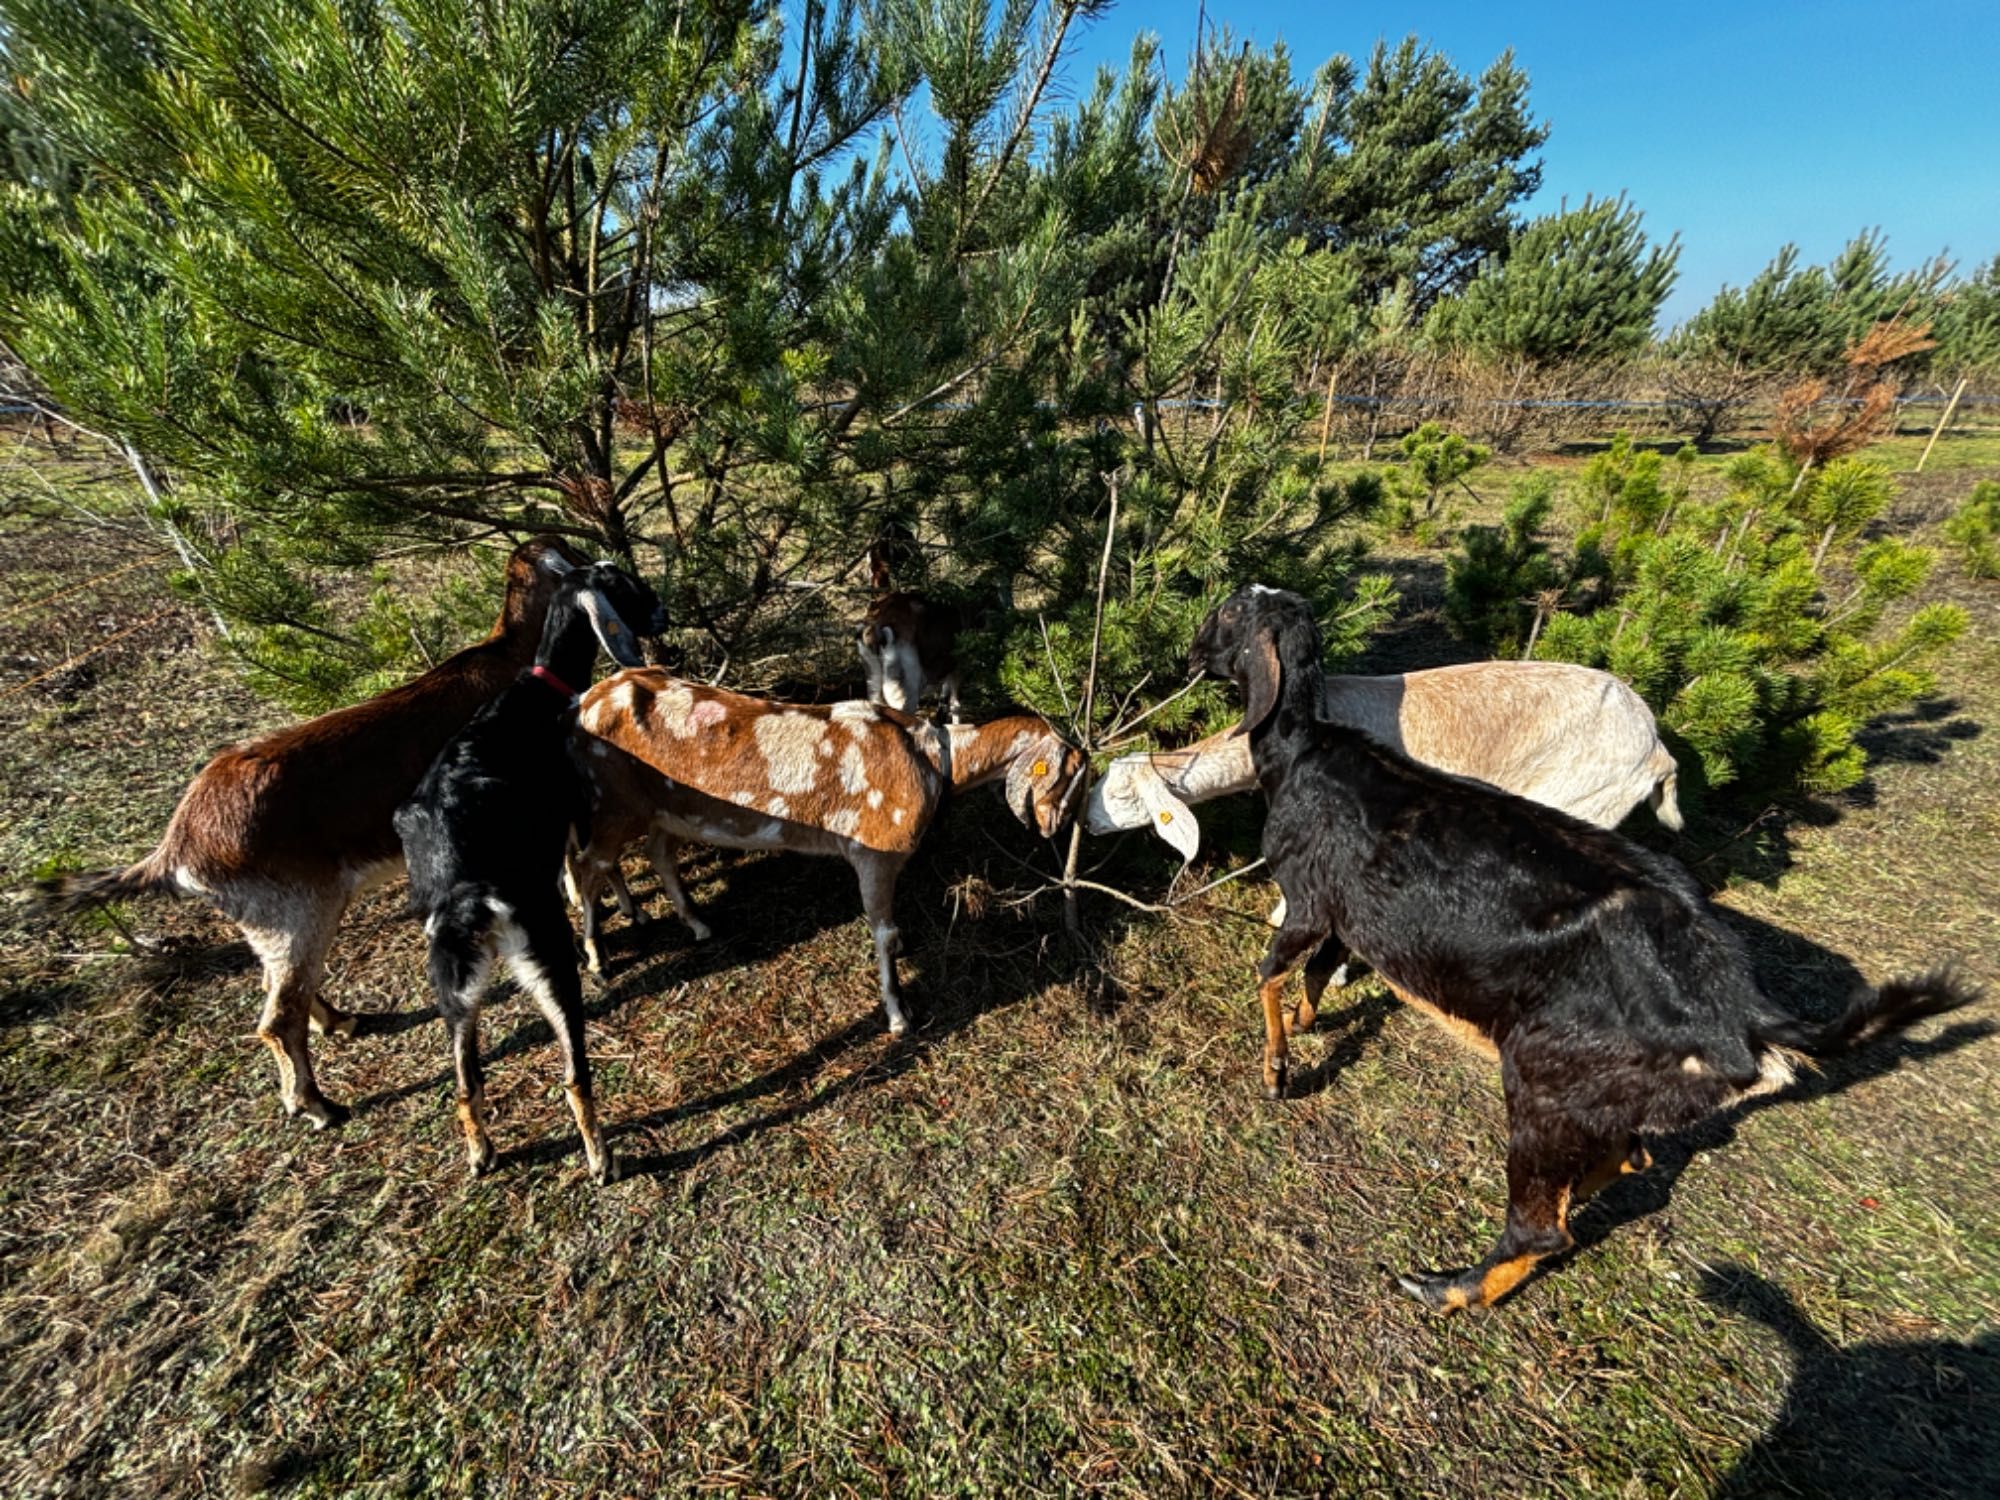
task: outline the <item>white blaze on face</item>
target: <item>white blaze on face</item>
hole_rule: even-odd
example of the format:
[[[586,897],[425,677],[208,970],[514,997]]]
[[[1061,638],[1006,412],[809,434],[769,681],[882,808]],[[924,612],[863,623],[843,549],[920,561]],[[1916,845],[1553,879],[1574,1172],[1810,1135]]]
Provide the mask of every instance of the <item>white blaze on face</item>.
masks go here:
[[[914,711],[924,686],[924,674],[914,646],[897,641],[885,650],[883,697],[890,707],[905,711]]]
[[[793,712],[780,712],[759,717],[754,724],[754,738],[766,761],[768,781],[772,791],[789,794],[804,793],[812,787],[819,773],[817,749],[828,730],[825,722],[812,715]]]

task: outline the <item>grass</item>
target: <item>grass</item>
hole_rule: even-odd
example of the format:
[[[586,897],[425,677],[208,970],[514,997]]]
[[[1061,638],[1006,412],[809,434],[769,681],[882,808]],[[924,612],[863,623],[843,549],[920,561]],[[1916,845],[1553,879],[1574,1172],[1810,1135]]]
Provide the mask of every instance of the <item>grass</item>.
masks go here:
[[[156,951],[133,952],[117,928],[56,935],[11,894],[0,926],[0,1491],[218,1493],[939,1492],[1602,1494],[1991,1493],[2000,1480],[2000,1164],[1989,1122],[2000,1102],[1994,1002],[1810,1079],[1794,1098],[1659,1145],[1656,1170],[1615,1188],[1579,1216],[1580,1250],[1488,1317],[1436,1321],[1390,1291],[1389,1269],[1476,1256],[1499,1226],[1503,1111],[1494,1077],[1367,986],[1295,1048],[1302,1097],[1264,1103],[1249,980],[1269,891],[1241,881],[1172,924],[1092,906],[1110,978],[1075,970],[1053,914],[1000,899],[1055,861],[985,797],[959,807],[907,876],[901,900],[917,1035],[901,1044],[883,1034],[856,895],[834,866],[707,855],[688,874],[718,938],[696,948],[671,919],[611,928],[612,979],[591,997],[591,1044],[625,1181],[598,1192],[585,1177],[546,1028],[517,997],[495,1001],[485,1027],[502,1171],[479,1184],[463,1179],[446,1054],[421,977],[421,938],[385,893],[356,913],[335,953],[329,993],[377,1017],[375,1033],[316,1051],[327,1092],[358,1107],[345,1130],[318,1137],[284,1121],[254,1024],[256,975],[232,933],[193,905],[122,914]],[[1859,791],[1818,808],[1748,808],[1671,846],[1716,888],[1781,998],[1824,1009],[1850,985],[1959,955],[1990,984],[2000,937],[2000,590],[1946,573],[1942,586],[1976,615],[1935,705],[1870,732],[1878,766]],[[182,610],[31,690],[13,686],[160,608],[160,565],[131,537],[37,504],[0,524],[0,852],[12,889],[49,860],[108,862],[147,847],[186,780],[218,746],[276,721],[204,650],[202,622]],[[1948,464],[1904,492],[1897,524],[1922,529],[1995,465]],[[1444,651],[1419,587],[1375,665],[1416,665]],[[1112,878],[1139,890],[1165,884],[1163,857],[1135,843],[1112,850]],[[1257,824],[1250,809],[1203,820],[1240,855]]]

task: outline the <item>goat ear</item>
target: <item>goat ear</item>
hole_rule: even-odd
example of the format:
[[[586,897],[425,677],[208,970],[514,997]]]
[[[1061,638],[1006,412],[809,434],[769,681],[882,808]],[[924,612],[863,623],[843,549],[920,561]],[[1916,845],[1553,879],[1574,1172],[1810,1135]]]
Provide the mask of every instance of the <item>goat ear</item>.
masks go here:
[[[1060,768],[1063,760],[1063,747],[1053,734],[1045,734],[1023,750],[1010,765],[1005,784],[1005,800],[1021,824],[1032,829],[1036,826],[1034,806],[1036,782],[1050,774],[1052,768]]]
[[[578,602],[589,621],[603,649],[619,665],[625,667],[644,666],[644,659],[637,646],[631,630],[607,597],[598,588],[588,587],[579,591]]]
[[[1278,702],[1282,675],[1275,635],[1269,631],[1261,633],[1246,650],[1248,669],[1245,685],[1246,705],[1243,719],[1235,733],[1242,736],[1252,733],[1268,718]]]

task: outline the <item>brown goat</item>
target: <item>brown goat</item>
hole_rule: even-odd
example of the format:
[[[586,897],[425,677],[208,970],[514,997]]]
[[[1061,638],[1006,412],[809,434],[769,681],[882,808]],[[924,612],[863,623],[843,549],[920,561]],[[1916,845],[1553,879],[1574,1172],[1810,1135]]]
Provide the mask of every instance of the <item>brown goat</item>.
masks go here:
[[[962,622],[955,607],[908,591],[893,591],[885,546],[878,542],[869,552],[871,584],[876,594],[858,631],[857,644],[867,675],[868,700],[909,713],[916,713],[925,689],[935,686],[952,723],[959,722],[959,682],[954,643]]]
[[[1057,833],[1079,788],[1084,759],[1037,716],[1019,715],[976,726],[942,727],[861,701],[805,707],[775,703],[673,678],[656,668],[639,668],[608,677],[583,696],[574,747],[592,793],[591,840],[574,862],[591,965],[598,967],[594,895],[634,836],[650,831],[650,853],[664,889],[698,938],[707,935],[674,874],[674,854],[684,840],[742,849],[785,850],[845,858],[856,874],[877,950],[881,997],[892,1034],[907,1029],[894,963],[901,940],[893,916],[894,886],[947,795],[1004,778],[1007,802],[1021,821],[1047,837]]]
[[[449,739],[533,660],[556,583],[586,560],[558,539],[540,536],[517,548],[508,562],[503,610],[489,635],[410,682],[369,700],[224,750],[194,777],[153,853],[124,869],[46,882],[43,894],[56,912],[152,893],[201,896],[240,929],[262,965],[267,1001],[256,1032],[277,1057],[284,1108],[322,1128],[345,1119],[346,1111],[318,1091],[307,1046],[308,1025],[330,1035],[352,1035],[357,1020],[319,997],[326,955],[343,914],[358,893],[401,872],[404,853],[391,819]]]

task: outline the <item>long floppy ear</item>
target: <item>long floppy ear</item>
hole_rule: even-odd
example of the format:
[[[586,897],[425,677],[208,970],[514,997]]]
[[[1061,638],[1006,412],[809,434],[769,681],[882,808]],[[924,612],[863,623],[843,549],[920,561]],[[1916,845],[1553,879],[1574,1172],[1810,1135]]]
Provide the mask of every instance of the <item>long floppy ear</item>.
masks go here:
[[[1025,827],[1035,828],[1034,797],[1036,784],[1058,770],[1063,764],[1063,744],[1054,732],[1043,734],[1013,760],[1009,768],[1004,789],[1006,803]]]
[[[1260,631],[1255,641],[1244,649],[1248,670],[1245,684],[1246,706],[1243,719],[1234,734],[1247,735],[1262,725],[1276,707],[1281,687],[1282,673],[1274,632]]]
[[[604,651],[619,665],[625,667],[644,666],[644,660],[630,628],[607,597],[596,587],[585,587],[578,592],[578,602],[591,624]]]

